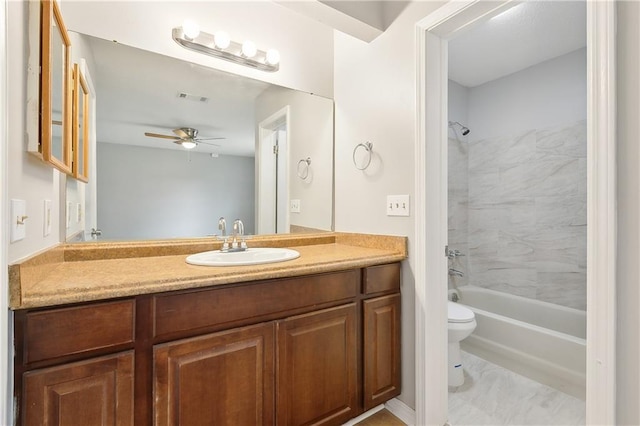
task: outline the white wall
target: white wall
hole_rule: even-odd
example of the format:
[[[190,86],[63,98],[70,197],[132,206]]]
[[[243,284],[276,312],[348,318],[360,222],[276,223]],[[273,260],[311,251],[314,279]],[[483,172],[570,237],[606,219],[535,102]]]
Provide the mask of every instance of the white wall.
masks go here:
[[[633,1],[619,1],[617,5],[618,20],[617,41],[617,104],[618,172],[617,176],[618,192],[618,231],[617,302],[618,306],[617,335],[616,413],[618,425],[640,425],[640,369],[638,363],[640,359],[640,289],[638,280],[640,276],[640,194],[640,151],[638,143],[640,132],[640,50],[640,3]]]
[[[402,394],[399,398],[411,407],[415,406],[414,308],[415,301],[413,267],[422,260],[411,257],[414,231],[414,210],[409,217],[387,217],[385,203],[387,194],[414,194],[414,162],[416,95],[415,23],[442,4],[435,2],[411,2],[386,31],[369,44],[340,33],[335,34],[335,61],[334,76],[336,151],[335,165],[336,183],[336,231],[342,231],[409,236],[409,262],[404,262],[402,272]],[[374,155],[371,165],[364,171],[358,171],[351,160],[354,146],[367,140],[372,142]]]
[[[8,35],[8,101],[10,107],[8,111],[8,161],[9,167],[8,171],[9,197],[26,200],[27,210],[26,239],[9,244],[8,259],[10,263],[38,251],[54,245],[64,238],[59,227],[54,224],[60,223],[60,173],[56,170],[26,152],[26,71],[28,47],[28,41],[26,37],[28,3],[9,1],[7,25]],[[52,217],[54,225],[50,236],[43,237],[44,221],[44,209],[43,204],[45,199],[52,199]]]
[[[314,229],[331,230],[333,211],[332,193],[333,179],[333,100],[301,92],[288,90],[277,87],[270,87],[256,99],[256,123],[260,123],[285,107],[290,106],[289,163],[289,198],[301,200],[301,213],[290,213],[290,224]],[[298,161],[310,157],[309,176],[304,181],[297,176]]]
[[[229,228],[234,219],[239,218],[244,222],[246,234],[254,234],[254,157],[222,156],[213,159],[209,154],[170,149],[158,149],[107,143],[98,143],[98,225],[102,232],[102,238],[111,240],[152,239],[186,237],[202,237],[219,233],[217,225],[219,217],[225,217]]]
[[[470,89],[468,103],[468,122],[466,126],[472,129],[469,138],[471,142],[491,137],[512,134],[527,129],[542,129],[572,123],[586,118],[586,49],[582,48],[566,55],[541,63],[505,77]]]
[[[468,121],[468,113],[469,89],[459,84],[452,80],[448,80],[448,121],[456,121],[460,123],[464,126],[469,126]],[[453,132],[450,129],[449,136],[451,137],[455,136]],[[455,128],[460,136],[460,131],[458,127]]]

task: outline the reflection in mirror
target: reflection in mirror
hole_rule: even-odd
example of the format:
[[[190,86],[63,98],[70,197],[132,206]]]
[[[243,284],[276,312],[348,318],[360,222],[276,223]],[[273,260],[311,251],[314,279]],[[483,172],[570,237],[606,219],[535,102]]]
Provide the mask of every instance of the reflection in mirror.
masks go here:
[[[127,240],[203,237],[220,233],[217,220],[224,216],[229,224],[236,218],[243,220],[246,234],[331,230],[333,218],[333,106],[332,100],[209,68],[89,36],[72,34],[73,41],[80,37],[87,51],[82,55],[93,57],[92,79],[96,96],[96,183],[97,223],[85,225],[102,230],[102,240]],[[313,158],[311,178],[303,180],[296,177],[296,165],[300,158]],[[277,127],[259,127],[269,118],[284,110],[288,111]],[[290,212],[290,201],[297,201],[299,212]],[[261,217],[271,217],[267,223],[257,221]]]
[[[70,41],[56,1],[42,1],[41,4],[41,94],[41,108],[40,125],[41,131],[40,150],[43,160],[49,162],[64,173],[71,173],[71,141],[70,128],[71,124],[70,91],[69,81],[70,77],[70,63],[69,58]]]
[[[78,64],[75,63],[73,77],[74,83],[73,100],[73,176],[78,179],[84,182],[88,182],[88,154],[89,124],[89,90],[86,82]]]

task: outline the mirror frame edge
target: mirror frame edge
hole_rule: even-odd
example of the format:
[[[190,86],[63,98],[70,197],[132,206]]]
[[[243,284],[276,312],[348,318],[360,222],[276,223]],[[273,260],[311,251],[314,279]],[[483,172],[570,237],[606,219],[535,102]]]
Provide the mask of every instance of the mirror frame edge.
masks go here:
[[[79,64],[75,63],[73,69],[73,105],[72,109],[73,113],[72,122],[72,150],[73,154],[72,167],[73,177],[85,183],[89,182],[89,167],[88,163],[89,155],[88,156],[89,143],[88,139],[89,135],[88,127],[89,123],[89,101],[90,93],[85,79],[80,69]],[[79,153],[80,130],[82,133],[82,143],[83,147],[82,156],[82,163]],[[79,119],[80,115],[79,106],[82,97],[82,123]]]
[[[40,112],[39,116],[40,138],[39,150],[42,156],[42,160],[52,165],[61,172],[72,175],[71,134],[70,130],[72,117],[71,111],[70,56],[71,43],[56,0],[40,0],[40,65],[41,69],[40,76]],[[43,124],[52,122],[51,81],[51,37],[53,19],[57,23],[65,50],[64,57],[63,92],[62,153],[63,159],[58,159],[51,153],[52,137],[51,127]]]

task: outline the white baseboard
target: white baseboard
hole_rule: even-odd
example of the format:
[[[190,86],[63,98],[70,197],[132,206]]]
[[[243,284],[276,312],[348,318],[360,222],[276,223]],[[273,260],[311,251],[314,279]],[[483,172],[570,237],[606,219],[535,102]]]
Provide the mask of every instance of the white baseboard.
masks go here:
[[[405,423],[406,425],[411,426],[415,425],[416,420],[415,410],[414,410],[404,403],[396,398],[393,398],[385,403],[386,409]]]

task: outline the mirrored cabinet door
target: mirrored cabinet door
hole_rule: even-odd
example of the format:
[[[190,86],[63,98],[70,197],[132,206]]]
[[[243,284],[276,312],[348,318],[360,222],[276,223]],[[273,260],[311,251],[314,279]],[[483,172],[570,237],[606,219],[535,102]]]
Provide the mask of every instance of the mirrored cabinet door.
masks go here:
[[[58,6],[55,1],[41,0],[40,30],[41,42],[40,60],[41,64],[40,87],[40,150],[43,160],[50,163],[61,171],[68,174],[72,173],[71,136],[71,123],[70,50],[70,41]]]
[[[73,90],[73,157],[73,176],[81,181],[88,182],[89,136],[89,107],[90,107],[88,86],[78,64],[75,64],[73,74],[74,89]]]

